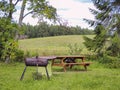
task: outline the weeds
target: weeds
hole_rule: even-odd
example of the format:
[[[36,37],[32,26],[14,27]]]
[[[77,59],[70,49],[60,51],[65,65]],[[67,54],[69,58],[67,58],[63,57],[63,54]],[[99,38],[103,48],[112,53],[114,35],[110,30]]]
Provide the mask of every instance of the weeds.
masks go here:
[[[75,43],[76,44],[69,44],[68,46],[69,50],[69,54],[72,55],[77,55],[81,54],[82,50],[83,50],[79,44]]]

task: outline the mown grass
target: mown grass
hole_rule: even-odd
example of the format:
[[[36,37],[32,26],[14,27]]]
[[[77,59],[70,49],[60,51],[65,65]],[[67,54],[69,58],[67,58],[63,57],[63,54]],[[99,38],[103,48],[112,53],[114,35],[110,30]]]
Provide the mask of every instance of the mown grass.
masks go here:
[[[24,68],[24,64],[23,63],[19,63],[9,64],[0,63],[0,90],[120,90],[120,69],[111,69],[105,68],[101,65],[96,62],[94,62],[94,64],[89,67],[87,72],[85,71],[81,71],[82,67],[79,68],[79,72],[78,69],[76,72],[75,70],[64,72],[61,69],[63,68],[56,68],[62,71],[57,72],[55,67],[53,67],[53,74],[50,79],[51,80],[47,80],[47,78],[45,77],[42,78],[42,80],[34,80],[33,76],[32,78],[32,73],[36,71],[36,68],[34,67],[28,67],[24,77],[23,81],[21,81],[19,80],[21,75]]]
[[[84,35],[70,35],[66,36],[62,36],[48,37],[40,38],[30,39],[20,40],[19,43],[20,49],[24,50],[25,51],[29,51],[35,53],[39,53],[39,55],[68,55],[69,53],[69,47],[67,46],[71,45],[78,44],[81,49],[83,49],[83,52],[81,53],[88,53],[88,52],[83,44],[84,41],[83,38]],[[95,36],[93,35],[87,35],[87,36],[92,38],[93,37]]]

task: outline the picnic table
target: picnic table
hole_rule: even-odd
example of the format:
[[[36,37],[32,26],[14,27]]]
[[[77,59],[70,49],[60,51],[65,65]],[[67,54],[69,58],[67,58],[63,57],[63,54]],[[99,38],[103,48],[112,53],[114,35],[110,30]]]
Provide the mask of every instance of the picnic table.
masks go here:
[[[79,65],[82,66],[80,65],[84,66],[85,70],[87,70],[87,66],[88,66],[92,63],[90,62],[86,62],[85,59],[87,57],[83,56],[78,56],[74,55],[76,56],[58,56],[54,59],[52,61],[52,66],[59,66],[63,67],[65,73],[66,71],[66,67],[70,67],[71,68],[75,65]],[[59,60],[59,61],[58,62],[58,60]]]
[[[66,67],[70,67],[71,68],[75,65],[79,65],[84,67],[85,69],[86,70],[87,70],[87,66],[88,66],[92,63],[90,62],[86,62],[85,59],[87,57],[83,56],[76,56],[78,55],[71,56],[67,55],[65,56],[52,56],[46,57],[42,57],[40,58],[45,58],[52,61],[52,66],[58,66],[63,67],[65,73],[66,71]]]

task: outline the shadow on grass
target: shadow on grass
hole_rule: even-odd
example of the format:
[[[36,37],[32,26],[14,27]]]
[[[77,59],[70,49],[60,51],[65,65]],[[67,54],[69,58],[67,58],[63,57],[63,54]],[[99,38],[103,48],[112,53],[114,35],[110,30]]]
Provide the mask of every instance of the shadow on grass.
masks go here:
[[[67,70],[66,71],[65,73],[63,68],[53,68],[52,70],[52,74],[56,74],[69,73],[67,72],[72,73],[73,73],[76,72],[74,73],[79,72],[77,73],[84,72],[88,72],[93,70],[90,69],[86,70],[83,68],[81,68],[75,67],[71,69],[69,67],[65,69]]]

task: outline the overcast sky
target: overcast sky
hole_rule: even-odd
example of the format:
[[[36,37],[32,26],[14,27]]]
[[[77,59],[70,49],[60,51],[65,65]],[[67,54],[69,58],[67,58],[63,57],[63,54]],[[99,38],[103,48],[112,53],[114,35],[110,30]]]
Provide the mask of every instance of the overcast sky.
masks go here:
[[[77,25],[82,27],[83,28],[90,28],[88,24],[84,21],[83,22],[83,18],[90,19],[94,20],[92,19],[94,19],[94,14],[93,16],[89,10],[89,8],[95,8],[91,0],[48,0],[51,5],[57,9],[57,12],[60,17],[66,22],[68,22],[68,25],[72,26],[76,26]],[[24,18],[23,22],[32,24],[33,25],[37,24],[37,22],[38,20],[34,18],[33,20],[30,15],[28,16],[25,18]]]

